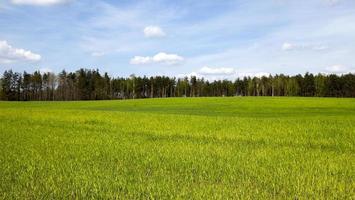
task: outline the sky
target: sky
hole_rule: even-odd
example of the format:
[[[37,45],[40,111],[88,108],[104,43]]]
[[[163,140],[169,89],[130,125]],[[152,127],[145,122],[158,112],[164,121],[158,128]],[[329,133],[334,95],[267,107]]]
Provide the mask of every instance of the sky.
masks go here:
[[[113,76],[146,75],[163,75],[180,77],[194,75],[211,79],[231,79],[243,76],[257,76],[280,73],[292,75],[306,72],[317,73],[355,73],[355,0],[226,0],[222,1],[210,0],[174,0],[104,0],[100,1],[90,0],[0,0],[0,71],[8,70],[32,72],[38,70],[45,72],[49,71],[57,73],[64,69],[68,71],[74,71],[80,68],[97,69]]]

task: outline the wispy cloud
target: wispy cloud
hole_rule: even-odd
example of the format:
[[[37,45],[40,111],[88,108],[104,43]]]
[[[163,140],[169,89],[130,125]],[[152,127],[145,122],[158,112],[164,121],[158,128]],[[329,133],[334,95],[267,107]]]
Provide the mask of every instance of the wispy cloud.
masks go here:
[[[329,4],[330,5],[336,5],[340,3],[341,3],[342,0],[322,0],[325,2]]]
[[[282,50],[286,51],[295,50],[313,50],[317,51],[324,50],[328,49],[328,46],[324,45],[307,44],[298,44],[286,42],[282,44]]]
[[[11,4],[12,3],[16,5],[26,5],[43,6],[48,6],[62,4],[67,3],[73,0],[11,0]]]

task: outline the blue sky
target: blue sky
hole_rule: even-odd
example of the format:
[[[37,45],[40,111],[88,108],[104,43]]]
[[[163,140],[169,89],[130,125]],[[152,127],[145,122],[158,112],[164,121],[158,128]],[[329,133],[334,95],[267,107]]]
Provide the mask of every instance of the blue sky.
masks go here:
[[[72,71],[82,68],[97,68],[114,76],[145,75],[164,75],[175,76],[196,75],[211,79],[230,78],[246,75],[257,75],[281,73],[292,74],[309,72],[318,73],[338,73],[355,72],[355,0],[267,0],[203,1],[181,0],[177,1],[161,0],[132,1],[126,0],[118,1],[70,0],[0,0],[0,70],[11,69],[18,71],[32,71],[37,70],[58,72],[64,69]]]

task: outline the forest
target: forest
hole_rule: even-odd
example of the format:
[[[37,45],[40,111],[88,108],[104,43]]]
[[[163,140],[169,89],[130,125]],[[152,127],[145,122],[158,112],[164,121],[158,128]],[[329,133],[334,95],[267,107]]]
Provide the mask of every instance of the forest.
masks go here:
[[[200,78],[194,76],[182,78],[163,76],[141,77],[133,75],[126,77],[110,77],[107,72],[102,74],[97,70],[81,69],[74,72],[67,72],[64,70],[58,74],[50,73],[52,72],[42,73],[39,70],[32,73],[25,72],[21,73],[10,70],[5,71],[0,80],[0,99],[11,101],[58,101],[81,100],[133,99],[138,98],[192,97],[227,96],[295,96],[318,97],[355,97],[355,74],[346,74],[342,75],[330,74],[316,74],[308,73],[291,76],[282,74],[259,77],[247,77],[239,78],[233,81],[229,80],[218,80],[210,81]]]

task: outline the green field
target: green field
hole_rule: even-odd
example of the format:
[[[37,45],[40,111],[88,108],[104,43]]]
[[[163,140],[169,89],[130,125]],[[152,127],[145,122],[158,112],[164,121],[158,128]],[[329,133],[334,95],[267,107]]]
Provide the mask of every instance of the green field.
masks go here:
[[[355,99],[315,98],[262,98],[234,97],[232,98],[189,98],[151,99],[116,101],[45,102],[0,102],[0,199],[87,199],[96,198],[107,199],[111,198],[130,199],[229,199],[355,199]]]

